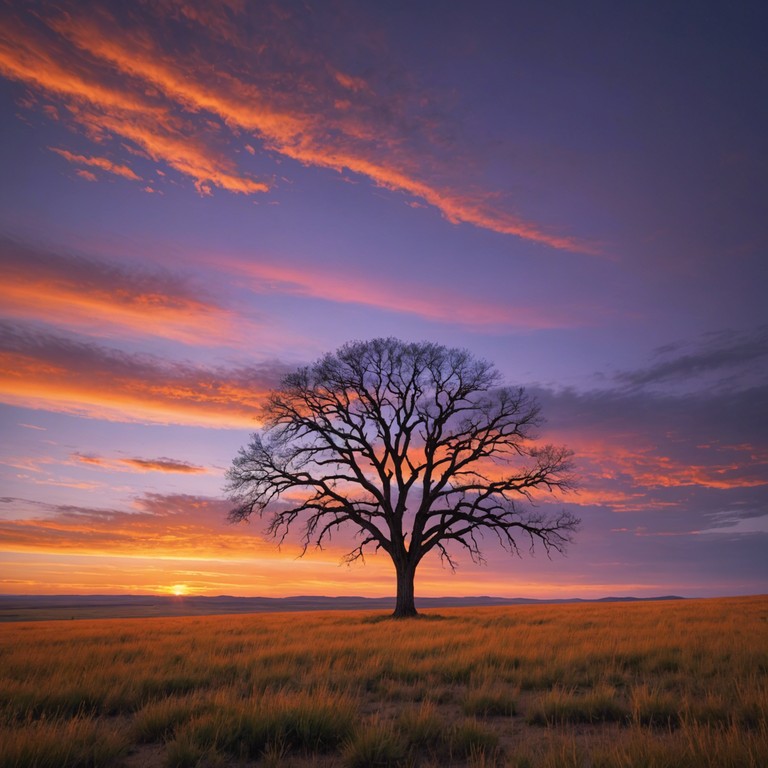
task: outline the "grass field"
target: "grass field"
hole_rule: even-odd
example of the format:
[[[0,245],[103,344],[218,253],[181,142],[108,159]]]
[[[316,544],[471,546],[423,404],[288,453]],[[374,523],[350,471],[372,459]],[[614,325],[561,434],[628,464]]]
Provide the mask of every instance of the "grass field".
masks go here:
[[[0,767],[138,766],[451,766],[711,768],[768,767],[768,597],[690,601],[444,609],[418,620],[394,621],[368,611],[15,623],[0,626]]]

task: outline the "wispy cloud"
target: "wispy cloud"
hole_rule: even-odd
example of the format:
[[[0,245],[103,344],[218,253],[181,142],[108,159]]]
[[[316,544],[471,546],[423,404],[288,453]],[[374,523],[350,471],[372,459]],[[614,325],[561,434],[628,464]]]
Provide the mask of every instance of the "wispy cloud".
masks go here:
[[[229,191],[249,194],[267,190],[267,185],[237,171],[235,163],[204,140],[205,131],[197,128],[181,115],[173,115],[168,106],[149,95],[147,85],[116,81],[103,63],[77,53],[68,42],[57,36],[28,16],[12,15],[5,11],[0,36],[0,73],[9,78],[23,82],[50,98],[59,100],[64,109],[58,114],[65,115],[89,137],[100,142],[109,137],[129,139],[151,159],[164,163],[193,180],[199,192],[204,193],[214,185]]]
[[[133,458],[125,459],[123,463],[141,471],[156,471],[168,473],[196,474],[208,471],[203,467],[185,462],[162,457],[157,459],[151,459]]]
[[[137,457],[125,458],[111,458],[89,454],[78,454],[73,454],[73,459],[79,463],[106,469],[116,469],[120,471],[159,472],[166,473],[199,474],[209,472],[205,467],[179,460],[163,457],[151,459]]]
[[[129,167],[125,165],[114,163],[106,158],[100,157],[79,155],[60,148],[49,147],[50,150],[59,155],[69,162],[78,165],[84,165],[98,168],[115,175],[134,181],[141,181],[140,177]]]
[[[255,292],[309,297],[344,304],[356,304],[392,312],[407,314],[431,321],[483,330],[539,329],[571,327],[580,323],[571,313],[565,310],[561,313],[524,301],[509,303],[473,299],[459,292],[436,286],[426,289],[422,285],[391,281],[383,277],[372,278],[346,273],[333,272],[310,265],[291,266],[264,261],[227,259],[217,256],[216,265],[233,273],[247,276],[250,288]]]
[[[6,402],[117,420],[138,420],[253,426],[256,408],[265,391],[279,379],[270,365],[258,370],[252,383],[249,369],[211,370],[163,362],[156,358],[129,355],[55,334],[8,323],[0,353],[7,364],[0,376],[0,395]],[[97,337],[158,336],[192,344],[233,344],[250,325],[246,318],[238,318],[172,274],[133,266],[128,267],[0,240],[0,292],[6,316],[49,324]],[[218,259],[205,267],[248,277],[252,291],[311,297],[339,303],[359,304],[439,322],[489,330],[549,328],[573,324],[573,318],[542,311],[538,306],[505,305],[476,301],[460,294],[437,290],[426,293],[419,288],[337,274],[319,269],[280,266],[268,263]]]
[[[37,16],[20,11],[6,12],[0,40],[0,73],[36,90],[89,137],[102,143],[113,137],[128,141],[155,162],[163,163],[192,180],[200,194],[210,194],[214,188],[248,194],[268,191],[272,181],[254,178],[238,166],[232,147],[245,147],[310,166],[354,173],[385,189],[417,199],[436,209],[450,222],[468,224],[564,250],[594,253],[595,247],[517,214],[514,204],[502,202],[496,190],[486,190],[453,172],[458,147],[443,147],[432,106],[424,107],[425,94],[403,95],[414,89],[390,70],[380,77],[351,72],[335,61],[338,37],[322,29],[321,20],[272,4],[222,8],[217,12],[184,3],[165,2],[109,9],[102,5],[88,9],[70,2],[63,11],[50,9]],[[110,169],[100,164],[103,158],[78,155],[80,163],[125,174],[126,164],[116,164]],[[181,50],[173,45],[181,28],[195,42]]]
[[[77,255],[58,253],[0,238],[0,316],[35,320],[96,336],[125,335],[155,336],[191,344],[237,344],[249,323],[195,290],[182,276],[155,269],[133,267],[129,268]]]
[[[581,492],[567,501],[581,505],[602,504],[618,511],[658,511],[674,505],[695,520],[724,503],[749,502],[748,507],[768,490],[768,442],[762,425],[768,417],[768,392],[764,386],[741,391],[735,398],[732,391],[711,390],[672,395],[653,390],[621,389],[587,392],[538,390],[538,395],[549,423],[545,433],[545,439],[568,445],[576,451],[577,473],[581,480]]]
[[[259,407],[266,392],[277,384],[284,370],[277,363],[245,368],[209,368],[182,363],[170,363],[149,355],[135,355],[0,321],[0,398],[3,402],[24,407],[38,408],[118,421],[137,421],[254,429]]]
[[[227,503],[216,499],[183,494],[175,495],[148,494],[135,500],[133,509],[98,508],[67,505],[57,505],[8,499],[0,527],[3,550],[7,552],[34,552],[96,554],[112,553],[133,556],[188,557],[251,556],[260,550],[275,551],[272,542],[263,542],[258,532],[251,525],[237,528],[226,523]],[[13,508],[23,509],[23,514],[14,515]]]
[[[703,489],[733,490],[768,487],[768,448],[749,446],[701,449],[694,446],[682,447],[671,445],[663,438],[640,449],[627,445],[622,446],[613,441],[597,442],[591,447],[581,443],[578,450],[582,468],[592,484],[605,486],[607,481],[617,479],[637,495],[638,491],[652,495],[656,489],[675,489],[684,493],[686,488],[695,487]],[[674,451],[676,456],[669,455],[665,449]]]
[[[47,503],[10,497],[0,498],[4,508],[0,517],[0,550],[6,553],[17,552],[58,555],[125,556],[136,558],[196,559],[205,560],[261,560],[269,569],[274,565],[296,571],[295,558],[286,558],[272,539],[264,534],[264,527],[255,522],[251,525],[235,525],[228,522],[229,503],[221,499],[191,494],[147,493],[134,499],[128,507],[121,508]],[[310,556],[311,568],[316,569],[319,561],[337,571],[344,550],[332,546]],[[270,584],[268,592],[275,592]],[[390,564],[380,563],[387,569]]]
[[[749,388],[759,382],[764,382],[768,374],[768,326],[762,326],[747,332],[724,331],[709,334],[695,344],[671,344],[656,350],[655,361],[647,368],[619,373],[615,378],[620,382],[634,387],[675,384],[691,385],[703,382],[708,387],[717,384],[730,390]]]

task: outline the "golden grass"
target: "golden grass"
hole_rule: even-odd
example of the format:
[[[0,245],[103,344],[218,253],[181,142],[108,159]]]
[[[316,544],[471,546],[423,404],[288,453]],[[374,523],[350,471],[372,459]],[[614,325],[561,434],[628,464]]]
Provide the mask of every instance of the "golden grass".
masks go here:
[[[753,597],[695,601],[446,609],[420,620],[392,621],[360,611],[4,624],[0,636],[0,768],[136,765],[179,766],[276,765],[401,766],[630,767],[768,766],[768,598]]]

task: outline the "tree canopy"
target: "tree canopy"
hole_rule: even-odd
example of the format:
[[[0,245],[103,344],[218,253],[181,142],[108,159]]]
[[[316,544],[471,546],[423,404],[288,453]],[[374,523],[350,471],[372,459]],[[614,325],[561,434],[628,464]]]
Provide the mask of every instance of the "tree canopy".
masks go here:
[[[566,491],[572,486],[570,450],[534,442],[541,420],[539,404],[522,389],[503,386],[497,368],[463,350],[430,343],[409,343],[390,338],[352,342],[283,378],[281,386],[270,393],[262,410],[263,427],[237,455],[227,475],[232,522],[266,515],[268,532],[282,542],[295,524],[302,527],[304,551],[312,544],[322,547],[340,527],[351,527],[357,534],[356,544],[345,557],[350,562],[363,557],[368,548],[385,551],[392,558],[397,576],[397,600],[394,616],[415,616],[414,577],[419,562],[433,550],[453,569],[457,550],[465,549],[474,561],[482,562],[481,539],[488,534],[512,554],[520,554],[521,542],[562,553],[580,521],[566,511],[548,515],[534,503],[540,492]]]

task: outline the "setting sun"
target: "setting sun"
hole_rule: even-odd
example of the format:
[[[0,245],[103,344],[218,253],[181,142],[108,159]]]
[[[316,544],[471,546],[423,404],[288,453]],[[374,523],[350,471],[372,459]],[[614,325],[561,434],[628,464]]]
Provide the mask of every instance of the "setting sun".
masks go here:
[[[172,595],[177,596],[183,596],[188,594],[188,587],[184,584],[177,584],[170,587],[170,591]]]

